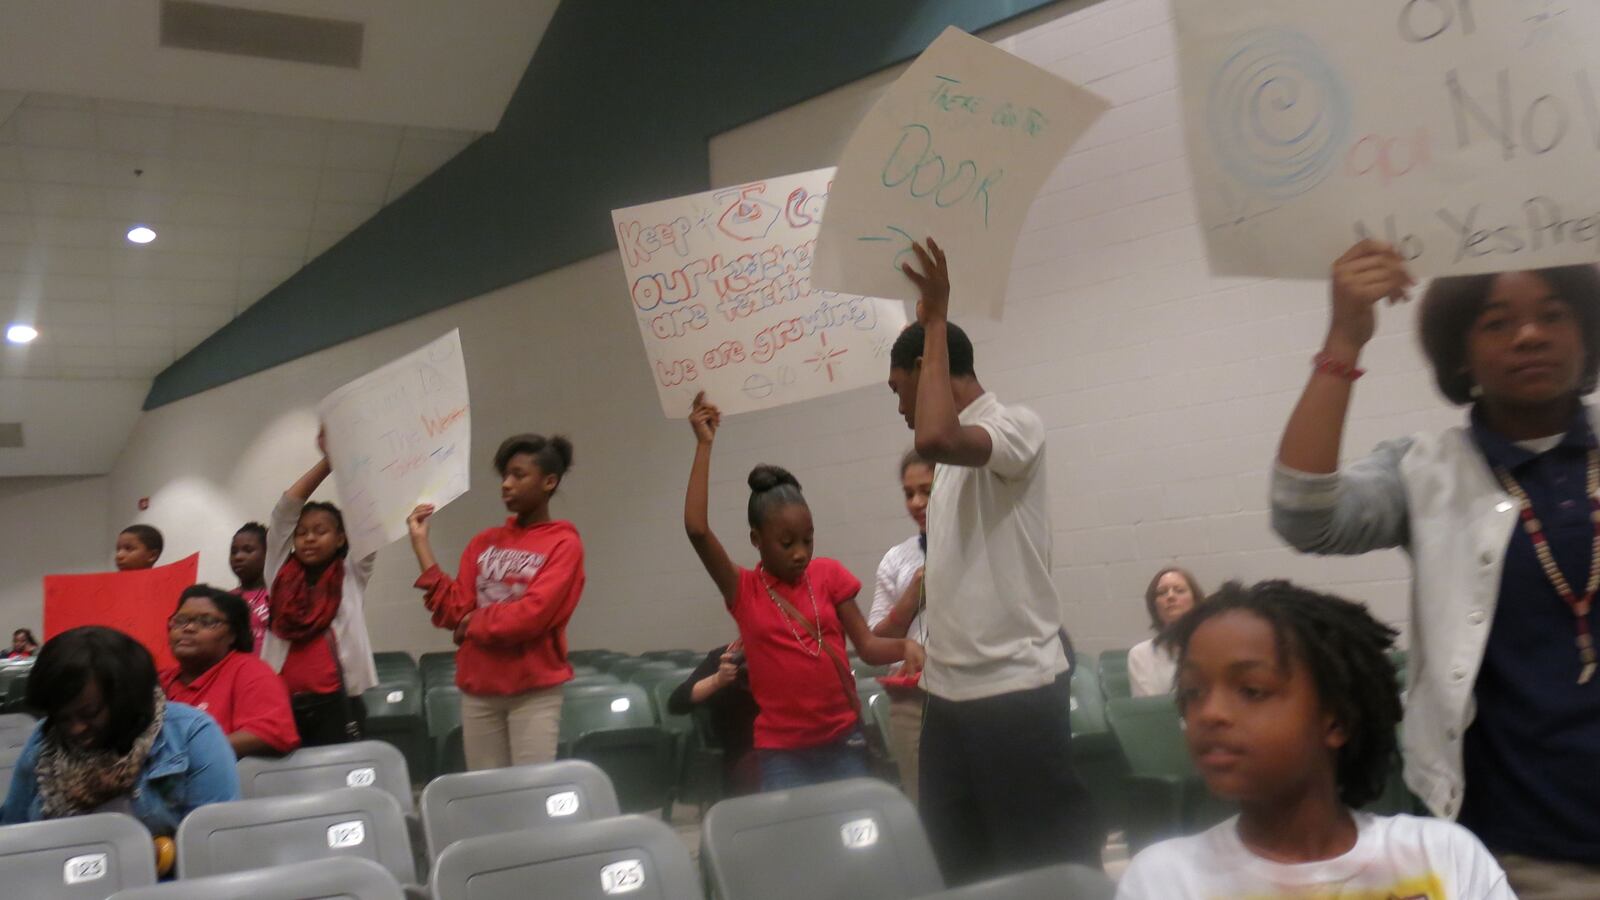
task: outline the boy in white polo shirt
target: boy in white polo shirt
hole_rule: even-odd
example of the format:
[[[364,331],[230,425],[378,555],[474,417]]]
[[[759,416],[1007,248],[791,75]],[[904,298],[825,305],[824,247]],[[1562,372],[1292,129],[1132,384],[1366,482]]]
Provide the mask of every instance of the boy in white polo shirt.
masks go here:
[[[926,607],[927,657],[922,683],[929,695],[922,739],[920,799],[922,817],[948,883],[958,885],[1017,870],[1070,860],[1099,868],[1104,833],[1070,762],[1069,665],[1050,568],[1051,538],[1042,420],[1029,409],[1004,406],[976,380],[970,340],[948,320],[949,277],[945,255],[930,237],[926,247],[913,245],[923,270],[901,267],[920,289],[916,322],[904,331],[891,350],[890,386],[899,397],[899,411],[914,431],[916,452],[937,464],[927,517]]]

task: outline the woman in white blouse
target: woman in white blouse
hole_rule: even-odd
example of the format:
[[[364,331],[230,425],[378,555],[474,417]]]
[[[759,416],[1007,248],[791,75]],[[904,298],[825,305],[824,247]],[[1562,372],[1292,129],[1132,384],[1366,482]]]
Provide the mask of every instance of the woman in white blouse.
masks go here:
[[[1204,595],[1191,573],[1179,567],[1169,566],[1156,573],[1146,590],[1145,601],[1155,635],[1131,648],[1128,654],[1128,671],[1133,697],[1164,695],[1172,691],[1176,672],[1176,660],[1164,638],[1170,627],[1204,599]]]

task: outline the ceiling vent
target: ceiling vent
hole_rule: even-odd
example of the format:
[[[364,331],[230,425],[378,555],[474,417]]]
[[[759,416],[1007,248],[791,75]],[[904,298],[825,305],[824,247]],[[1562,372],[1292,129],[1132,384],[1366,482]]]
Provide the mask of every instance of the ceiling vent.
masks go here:
[[[20,422],[0,422],[0,449],[19,448],[24,447],[22,431],[22,426]]]
[[[356,22],[262,11],[188,0],[163,0],[160,4],[160,46],[354,69],[360,69],[364,36],[364,24]]]

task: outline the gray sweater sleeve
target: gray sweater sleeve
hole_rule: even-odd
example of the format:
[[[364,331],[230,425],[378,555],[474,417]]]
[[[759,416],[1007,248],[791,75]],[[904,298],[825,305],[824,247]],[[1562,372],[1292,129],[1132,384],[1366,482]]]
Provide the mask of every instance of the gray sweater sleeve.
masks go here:
[[[1383,442],[1372,453],[1341,468],[1336,474],[1308,474],[1275,463],[1271,488],[1271,522],[1275,531],[1283,540],[1301,552],[1329,555],[1355,555],[1374,550],[1408,545],[1409,541],[1409,510],[1399,462],[1413,445],[1412,437]]]

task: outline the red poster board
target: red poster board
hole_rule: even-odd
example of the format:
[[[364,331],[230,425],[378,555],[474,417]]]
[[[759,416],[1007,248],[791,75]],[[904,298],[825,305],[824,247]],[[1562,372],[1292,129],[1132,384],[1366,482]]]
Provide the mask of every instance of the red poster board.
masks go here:
[[[48,575],[43,578],[44,605],[43,616],[45,640],[72,628],[87,625],[101,625],[117,629],[135,638],[153,654],[158,670],[175,663],[169,648],[166,622],[175,610],[179,594],[197,581],[198,554],[193,554],[183,560],[148,570],[70,575]]]

